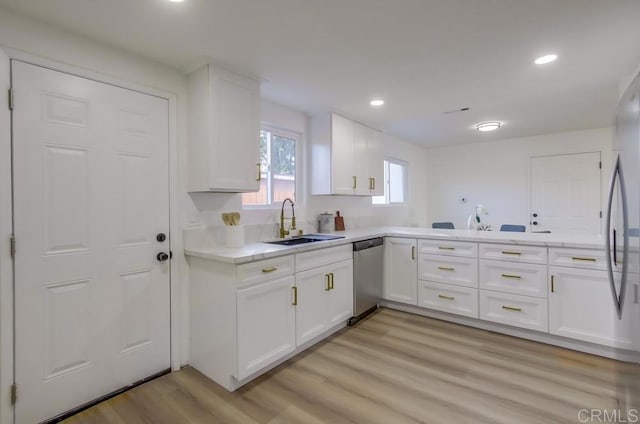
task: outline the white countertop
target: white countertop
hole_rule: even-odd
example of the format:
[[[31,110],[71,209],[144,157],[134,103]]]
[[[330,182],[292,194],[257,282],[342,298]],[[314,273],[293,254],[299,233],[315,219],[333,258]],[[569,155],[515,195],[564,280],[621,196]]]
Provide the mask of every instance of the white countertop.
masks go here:
[[[461,241],[496,243],[519,245],[529,245],[553,247],[604,249],[604,240],[601,236],[572,234],[550,234],[462,230],[454,230],[408,227],[372,227],[331,233],[345,238],[311,243],[294,246],[285,246],[263,243],[248,244],[238,248],[231,248],[219,246],[185,246],[185,255],[229,263],[240,264],[280,256],[336,246],[376,237],[382,237],[386,236]]]

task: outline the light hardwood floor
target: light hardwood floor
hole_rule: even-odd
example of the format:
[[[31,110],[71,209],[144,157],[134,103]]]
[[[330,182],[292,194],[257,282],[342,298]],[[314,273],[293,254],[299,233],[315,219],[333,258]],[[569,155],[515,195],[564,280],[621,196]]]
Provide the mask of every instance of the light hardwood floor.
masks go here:
[[[68,419],[65,423],[152,423],[156,424],[203,423],[457,423],[578,423],[578,410],[586,408],[628,409],[639,404],[625,405],[622,393],[626,392],[636,399],[640,396],[640,367],[542,344],[387,309],[383,309],[353,328],[346,329],[294,358],[233,393],[228,392],[193,369],[187,368],[145,384]]]

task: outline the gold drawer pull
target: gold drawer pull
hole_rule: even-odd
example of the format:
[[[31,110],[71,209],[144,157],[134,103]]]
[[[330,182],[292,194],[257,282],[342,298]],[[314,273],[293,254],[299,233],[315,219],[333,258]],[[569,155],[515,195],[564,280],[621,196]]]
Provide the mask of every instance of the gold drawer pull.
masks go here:
[[[514,307],[502,305],[502,309],[513,311],[517,311],[518,312],[522,311],[522,309],[518,307]]]
[[[455,297],[445,295],[441,294],[439,294],[438,297],[442,299],[451,300],[455,300]]]
[[[293,291],[293,300],[292,304],[293,306],[297,306],[297,287],[295,286],[292,287]]]
[[[334,275],[333,273],[329,273],[329,282],[330,290],[333,290],[334,288]]]
[[[595,262],[598,261],[594,258],[578,257],[577,257],[572,257],[571,259],[575,261],[582,261],[591,262]]]
[[[455,249],[455,247],[449,247],[443,246],[439,246],[438,249],[441,250],[445,250],[454,251]]]
[[[448,271],[454,271],[454,268],[452,267],[445,267],[439,266],[438,268],[439,270]]]
[[[261,164],[259,163],[257,163],[257,176],[256,181],[260,182],[261,180]]]
[[[508,274],[501,274],[501,276],[505,278],[516,279],[521,279],[522,277],[518,275]]]
[[[357,188],[357,178],[358,177],[354,176],[351,178],[353,179],[352,188],[355,189]]]
[[[330,275],[331,274],[325,274],[325,291],[329,291],[331,290]]]
[[[416,247],[414,246],[412,246],[411,255],[411,259],[414,260],[416,259],[415,255]]]
[[[521,254],[521,252],[511,251],[502,251],[501,253],[505,255],[511,255],[520,256]]]
[[[371,178],[372,182],[372,189],[375,190],[376,188],[375,178]]]
[[[270,273],[278,270],[278,268],[276,267],[269,267],[271,268],[266,268],[262,269],[262,272],[265,273]]]

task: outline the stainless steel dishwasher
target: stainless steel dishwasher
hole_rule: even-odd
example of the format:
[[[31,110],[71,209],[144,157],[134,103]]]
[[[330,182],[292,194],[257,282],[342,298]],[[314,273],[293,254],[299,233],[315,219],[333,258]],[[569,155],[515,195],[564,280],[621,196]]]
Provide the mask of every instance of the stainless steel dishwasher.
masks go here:
[[[349,325],[353,325],[370,313],[376,310],[378,306],[378,302],[382,299],[383,281],[383,238],[374,238],[353,243],[354,285],[354,316],[348,322]]]

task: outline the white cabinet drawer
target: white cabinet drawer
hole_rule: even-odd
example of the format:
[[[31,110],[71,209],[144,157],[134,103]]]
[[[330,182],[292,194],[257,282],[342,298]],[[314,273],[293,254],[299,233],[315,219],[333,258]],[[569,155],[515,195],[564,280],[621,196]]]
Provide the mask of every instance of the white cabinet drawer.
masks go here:
[[[301,253],[295,255],[295,268],[296,272],[315,268],[329,264],[345,260],[352,259],[353,255],[353,248],[351,243],[340,246],[320,249],[307,252]]]
[[[481,243],[479,246],[479,255],[480,259],[501,260],[516,262],[543,264],[547,264],[547,248],[545,247],[505,244],[499,244]]]
[[[504,261],[480,260],[479,273],[479,287],[483,289],[543,298],[547,298],[547,266],[534,264],[508,262]]]
[[[462,257],[422,254],[418,254],[418,279],[424,280],[477,288],[478,286],[478,272],[477,259]]]
[[[293,255],[289,255],[280,257],[243,264],[237,266],[237,276],[238,284],[243,286],[278,278],[284,276],[293,275],[294,271],[294,260]]]
[[[539,331],[548,332],[548,311],[547,300],[538,298],[496,292],[483,290],[480,290],[479,297],[480,319],[523,328]]]
[[[549,248],[549,264],[553,266],[559,266],[599,270],[606,270],[606,253],[604,249],[581,249],[559,248]]]
[[[432,240],[422,239],[418,241],[418,249],[419,253],[428,254],[435,254],[451,256],[456,256],[476,258],[477,256],[477,243],[467,242],[462,242],[442,240]]]
[[[420,281],[418,289],[418,306],[435,310],[461,315],[474,318],[478,318],[478,290],[476,289],[445,284],[430,282]]]

